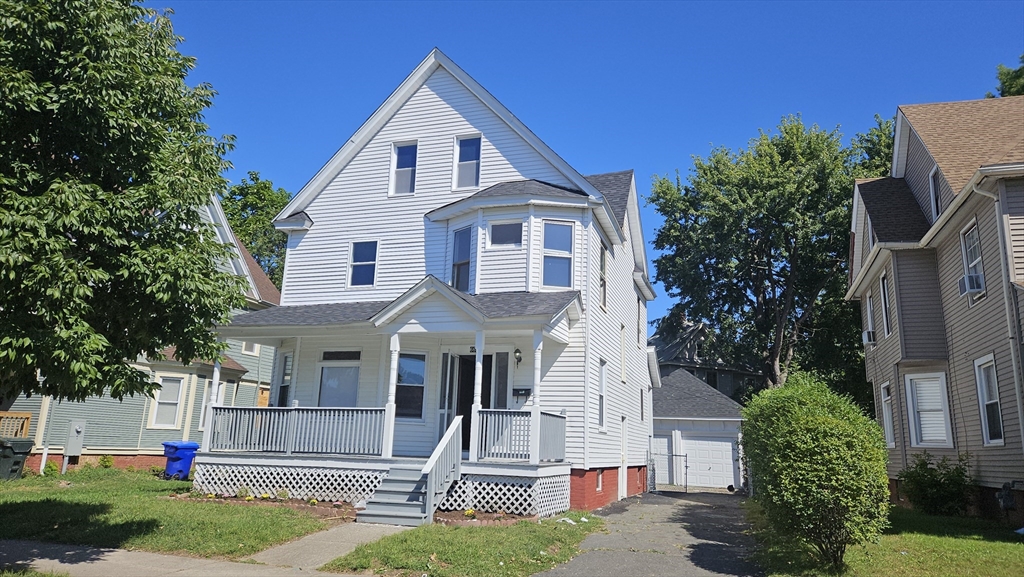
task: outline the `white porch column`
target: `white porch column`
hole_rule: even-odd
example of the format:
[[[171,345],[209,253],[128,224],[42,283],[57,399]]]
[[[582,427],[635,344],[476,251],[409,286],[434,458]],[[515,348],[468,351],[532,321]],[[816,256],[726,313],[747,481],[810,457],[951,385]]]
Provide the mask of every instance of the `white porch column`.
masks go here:
[[[387,401],[385,405],[385,416],[382,458],[392,458],[394,441],[396,409],[396,395],[400,349],[400,341],[398,333],[390,336],[390,366]]]
[[[485,344],[484,335],[484,331],[481,329],[476,331],[475,340],[475,356],[474,387],[473,402],[471,412],[471,420],[469,460],[472,462],[478,461],[478,454],[480,439],[480,430],[479,413],[482,408],[483,353]]]
[[[208,400],[204,399],[207,404],[205,415],[204,429],[201,444],[201,451],[206,452],[210,451],[210,444],[212,440],[214,417],[214,406],[222,406],[221,394],[220,377],[221,364],[219,360],[214,362],[209,398]]]
[[[533,382],[533,400],[531,406],[530,451],[530,464],[539,464],[540,449],[541,393],[542,360],[543,340],[543,331],[535,330],[533,336],[534,371]]]

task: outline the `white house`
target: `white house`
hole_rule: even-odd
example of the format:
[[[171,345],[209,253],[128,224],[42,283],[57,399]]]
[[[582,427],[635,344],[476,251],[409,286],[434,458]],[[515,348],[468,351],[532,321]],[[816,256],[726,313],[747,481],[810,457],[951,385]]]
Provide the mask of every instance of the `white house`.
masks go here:
[[[289,234],[281,307],[241,315],[219,330],[223,337],[278,347],[271,408],[213,407],[197,464],[196,485],[205,492],[233,492],[242,484],[258,493],[287,488],[294,497],[369,501],[359,520],[414,524],[429,522],[435,510],[472,508],[544,515],[574,507],[593,508],[645,489],[648,444],[652,434],[651,389],[659,374],[653,350],[646,347],[647,302],[653,299],[632,171],[583,177],[453,62],[435,48],[278,215],[275,226]]]

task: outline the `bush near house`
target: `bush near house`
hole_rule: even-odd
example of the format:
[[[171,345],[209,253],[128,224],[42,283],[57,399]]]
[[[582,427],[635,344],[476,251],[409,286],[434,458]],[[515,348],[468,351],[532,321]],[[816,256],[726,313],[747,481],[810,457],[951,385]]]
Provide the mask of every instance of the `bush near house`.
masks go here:
[[[900,490],[907,497],[914,508],[931,515],[961,515],[965,513],[969,504],[973,480],[969,468],[969,456],[965,453],[959,455],[956,464],[944,456],[933,463],[934,457],[927,452],[913,455],[913,463],[899,473]]]
[[[749,466],[755,501],[762,507],[766,520],[775,532],[801,541],[812,547],[820,561],[834,567],[842,566],[847,546],[878,539],[888,522],[888,495],[884,436],[879,426],[865,415],[849,398],[838,395],[809,373],[793,373],[784,387],[766,390],[755,396],[743,411],[743,447]]]

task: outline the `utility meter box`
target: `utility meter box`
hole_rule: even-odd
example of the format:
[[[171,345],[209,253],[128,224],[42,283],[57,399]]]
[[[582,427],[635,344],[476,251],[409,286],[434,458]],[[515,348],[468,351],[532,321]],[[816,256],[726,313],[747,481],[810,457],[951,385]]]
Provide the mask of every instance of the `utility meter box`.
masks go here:
[[[65,444],[63,453],[65,457],[77,456],[81,456],[83,447],[83,442],[86,425],[86,420],[72,420],[70,422],[67,440]]]

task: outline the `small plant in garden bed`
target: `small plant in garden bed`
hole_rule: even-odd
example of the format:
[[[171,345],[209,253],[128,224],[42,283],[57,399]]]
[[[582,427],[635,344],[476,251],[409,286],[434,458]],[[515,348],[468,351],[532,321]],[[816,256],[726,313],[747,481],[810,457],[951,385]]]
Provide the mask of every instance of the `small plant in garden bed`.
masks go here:
[[[112,468],[114,464],[114,460],[113,456],[109,455],[103,455],[98,458],[98,463],[101,468]]]

